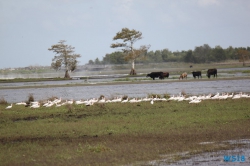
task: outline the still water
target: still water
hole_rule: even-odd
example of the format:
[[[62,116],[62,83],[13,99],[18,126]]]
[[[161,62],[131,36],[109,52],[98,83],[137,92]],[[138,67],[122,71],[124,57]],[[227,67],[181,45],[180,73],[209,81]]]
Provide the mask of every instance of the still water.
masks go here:
[[[34,88],[14,89],[0,89],[0,98],[3,97],[9,103],[13,103],[17,102],[26,101],[29,94],[33,94],[35,100],[43,100],[53,96],[60,97],[63,99],[72,99],[77,100],[81,99],[98,98],[101,94],[108,98],[119,97],[125,95],[129,97],[145,97],[149,94],[163,94],[176,95],[183,91],[184,91],[189,95],[194,95],[214,93],[231,92],[250,92],[250,79],[242,79],[238,80],[229,80],[207,81],[177,82],[149,83],[133,84],[106,85],[84,86],[62,87]]]

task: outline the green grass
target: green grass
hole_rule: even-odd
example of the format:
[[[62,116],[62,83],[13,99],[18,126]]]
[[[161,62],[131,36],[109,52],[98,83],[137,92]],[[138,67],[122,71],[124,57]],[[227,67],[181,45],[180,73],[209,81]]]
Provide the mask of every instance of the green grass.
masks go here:
[[[212,145],[200,145],[199,142],[213,141],[218,142],[226,140],[246,138],[250,139],[250,124],[249,99],[230,100],[222,100],[204,101],[196,105],[188,104],[188,102],[155,102],[152,106],[149,102],[133,103],[123,103],[96,104],[90,107],[83,105],[73,105],[69,110],[68,106],[56,108],[42,108],[34,109],[13,105],[13,109],[5,110],[6,104],[0,105],[0,160],[2,165],[80,165],[112,165],[116,165],[134,163],[141,161],[148,161],[160,158],[160,155],[171,154],[178,152],[188,151],[191,153],[203,152],[231,148]],[[182,159],[175,155],[174,160]]]

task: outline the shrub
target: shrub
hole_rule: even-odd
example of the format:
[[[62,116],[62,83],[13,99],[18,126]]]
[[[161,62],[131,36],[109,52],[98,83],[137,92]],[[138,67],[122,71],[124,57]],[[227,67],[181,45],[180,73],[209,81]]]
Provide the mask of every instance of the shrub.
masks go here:
[[[0,104],[7,104],[7,102],[4,98],[3,96],[0,100]]]
[[[29,94],[28,99],[28,103],[33,102],[34,102],[34,98],[33,94]]]
[[[125,95],[122,97],[122,100],[126,100],[128,97],[129,96]]]
[[[166,99],[170,98],[170,95],[168,94],[163,94],[163,98],[167,98]]]
[[[100,95],[99,100],[103,99],[105,96],[104,95]]]
[[[181,94],[181,95],[186,96],[187,95],[184,89],[183,91],[182,89]]]

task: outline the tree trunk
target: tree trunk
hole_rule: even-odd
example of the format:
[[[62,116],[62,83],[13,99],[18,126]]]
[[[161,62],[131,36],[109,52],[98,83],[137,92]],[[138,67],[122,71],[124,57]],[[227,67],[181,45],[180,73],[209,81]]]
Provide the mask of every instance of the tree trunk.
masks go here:
[[[69,76],[68,70],[66,70],[65,73],[64,79],[65,78],[69,79],[70,78],[70,74]]]
[[[136,75],[135,69],[134,68],[135,64],[134,63],[134,59],[132,62],[132,67],[130,73],[130,75]]]
[[[132,68],[130,72],[130,75],[136,75],[136,73],[135,69]]]

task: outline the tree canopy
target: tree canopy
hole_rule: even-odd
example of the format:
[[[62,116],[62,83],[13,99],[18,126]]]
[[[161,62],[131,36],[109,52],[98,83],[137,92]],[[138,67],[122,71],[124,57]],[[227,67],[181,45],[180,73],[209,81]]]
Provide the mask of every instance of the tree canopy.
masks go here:
[[[243,65],[245,65],[245,62],[250,59],[250,47],[234,47],[230,46],[227,48],[223,48],[219,45],[214,47],[214,48],[211,47],[207,44],[203,44],[205,45],[195,47],[193,50],[189,49],[190,50],[175,51],[171,51],[166,48],[162,49],[164,50],[147,51],[141,55],[143,55],[142,58],[136,59],[135,63],[142,63],[146,64],[150,63],[173,62],[200,63],[221,62],[227,60],[234,60],[238,59],[241,63],[242,62],[244,61]],[[128,63],[124,58],[124,52],[120,51],[115,51],[115,52],[108,54],[105,55],[101,61],[101,58],[99,64],[123,64]],[[90,61],[94,63],[88,63],[91,64],[95,64],[94,61]],[[244,51],[238,51],[240,50],[246,50]],[[246,52],[243,55],[242,52]]]
[[[47,50],[55,52],[56,54],[52,60],[51,67],[56,70],[60,70],[62,67],[63,66],[65,70],[65,74],[64,78],[70,78],[69,71],[74,71],[77,67],[77,62],[78,64],[77,58],[79,58],[81,57],[80,54],[75,54],[74,51],[75,48],[69,45],[66,45],[65,42],[67,41],[63,40],[60,40],[58,43],[58,44],[53,45]]]
[[[134,48],[134,43],[139,40],[142,39],[142,33],[133,29],[131,30],[127,28],[121,28],[123,29],[119,32],[117,32],[116,36],[114,36],[113,40],[122,40],[122,42],[113,43],[110,47],[112,48],[116,48],[120,47],[123,49],[121,49],[124,54],[124,59],[127,61],[131,61],[132,66],[131,70],[130,75],[136,75],[135,69],[134,64],[135,66],[135,60],[141,56],[147,51],[150,46],[144,46],[146,45],[141,46],[138,49]]]
[[[239,62],[243,62],[243,66],[245,66],[245,61],[249,60],[249,56],[250,54],[248,50],[242,48],[238,50],[237,51],[236,55],[238,56],[239,60]]]

